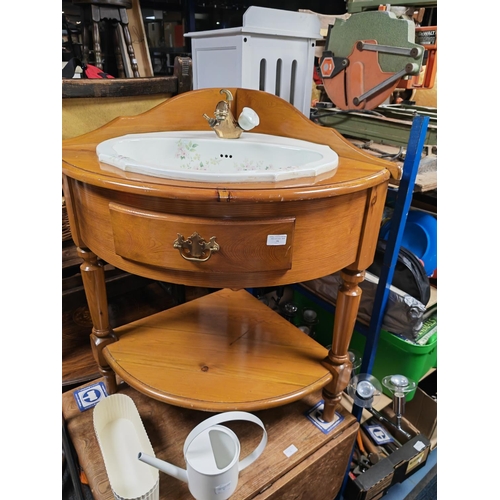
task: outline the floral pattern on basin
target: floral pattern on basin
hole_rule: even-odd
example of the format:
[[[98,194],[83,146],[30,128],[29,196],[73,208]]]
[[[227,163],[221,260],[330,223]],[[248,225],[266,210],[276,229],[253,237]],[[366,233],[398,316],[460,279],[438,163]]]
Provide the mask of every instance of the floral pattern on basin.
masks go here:
[[[206,171],[209,167],[218,165],[223,159],[215,157],[206,159],[204,163],[201,159],[201,155],[195,150],[199,145],[191,141],[187,142],[180,139],[177,143],[177,151],[174,157],[187,161],[180,164],[180,168],[190,170]]]
[[[263,160],[255,162],[252,160],[246,160],[243,162],[234,164],[236,171],[257,171],[276,170],[280,170],[280,171],[293,169],[289,166],[283,167],[274,167],[273,164],[265,164]]]
[[[191,170],[205,171],[212,166],[216,166],[222,162],[224,158],[215,157],[206,159],[204,163],[201,159],[201,155],[195,150],[199,145],[191,141],[187,142],[180,139],[177,143],[177,149],[175,157],[186,161],[186,163],[181,163],[180,167],[184,169]],[[233,164],[236,171],[263,171],[273,169],[273,165],[260,160],[256,162],[252,160],[245,159],[243,162],[234,162]],[[288,166],[284,167],[277,167],[276,170],[290,170],[294,167]]]

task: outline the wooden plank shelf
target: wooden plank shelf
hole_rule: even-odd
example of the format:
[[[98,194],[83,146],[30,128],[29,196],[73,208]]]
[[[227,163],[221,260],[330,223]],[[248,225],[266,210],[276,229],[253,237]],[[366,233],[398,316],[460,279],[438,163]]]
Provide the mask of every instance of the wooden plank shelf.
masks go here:
[[[62,79],[62,98],[84,98],[107,97],[128,97],[145,95],[164,94],[176,94],[178,90],[178,78],[175,76],[167,76],[163,77],[122,78],[108,79]]]

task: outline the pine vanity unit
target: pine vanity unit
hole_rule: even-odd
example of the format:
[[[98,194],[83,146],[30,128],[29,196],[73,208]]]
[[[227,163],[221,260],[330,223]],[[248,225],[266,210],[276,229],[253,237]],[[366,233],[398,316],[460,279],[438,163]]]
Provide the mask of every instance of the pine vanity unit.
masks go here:
[[[124,135],[168,131],[211,131],[203,114],[211,114],[221,97],[218,87],[179,94],[141,115],[118,118],[93,132],[63,142],[63,184],[73,238],[83,259],[82,276],[92,320],[91,346],[109,393],[116,392],[116,374],[136,390],[156,400],[181,407],[214,412],[231,410],[260,411],[297,401],[321,388],[325,406],[323,418],[332,422],[343,389],[347,386],[351,369],[347,351],[356,318],[364,270],[372,263],[390,176],[400,178],[398,167],[359,151],[334,130],[316,125],[283,99],[258,90],[233,89],[232,113],[237,117],[244,106],[254,109],[260,117],[260,125],[250,132],[290,138],[329,146],[339,157],[337,170],[312,177],[270,182],[202,182],[169,179],[128,172],[98,161],[96,146],[106,140]],[[343,284],[338,294],[332,349],[328,351],[248,293],[245,289],[296,283],[321,277],[342,269]],[[114,330],[109,327],[103,261],[130,273],[165,282],[221,289],[208,295]],[[220,139],[222,146],[230,140]]]

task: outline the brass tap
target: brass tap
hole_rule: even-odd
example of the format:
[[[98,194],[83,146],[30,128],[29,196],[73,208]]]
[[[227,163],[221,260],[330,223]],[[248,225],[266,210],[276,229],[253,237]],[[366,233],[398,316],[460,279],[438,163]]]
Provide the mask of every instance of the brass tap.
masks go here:
[[[246,128],[242,128],[231,112],[230,103],[233,99],[232,93],[226,89],[221,89],[220,94],[226,94],[226,100],[220,101],[217,104],[214,113],[215,118],[211,118],[207,114],[203,114],[203,116],[207,121],[211,128],[214,130],[218,137],[226,139],[234,139],[239,138],[244,130],[249,130],[260,123],[258,117],[254,111],[249,108],[244,108],[245,113],[252,112],[256,118],[253,118],[254,122],[251,126],[247,126]]]

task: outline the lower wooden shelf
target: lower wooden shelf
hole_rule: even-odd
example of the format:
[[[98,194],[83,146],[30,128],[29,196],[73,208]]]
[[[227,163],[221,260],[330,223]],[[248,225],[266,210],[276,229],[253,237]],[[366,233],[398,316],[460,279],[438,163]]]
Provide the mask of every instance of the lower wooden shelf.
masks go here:
[[[263,453],[251,466],[240,472],[238,486],[231,500],[290,500],[295,499],[320,500],[333,500],[340,489],[359,425],[355,418],[340,405],[337,410],[338,424],[326,434],[310,421],[305,414],[321,400],[321,391],[316,391],[293,403],[255,413],[265,425],[268,435],[268,441]],[[191,430],[203,420],[209,417],[209,413],[171,406],[148,397],[125,384],[119,384],[118,392],[131,396],[138,410],[157,457],[184,468],[183,447],[185,439]],[[68,434],[75,448],[80,466],[86,474],[94,500],[114,500],[113,495],[93,426],[93,408],[81,412],[71,390],[62,395],[63,416]],[[242,421],[226,423],[237,435],[241,444],[241,457],[245,456],[255,448],[261,439],[262,433],[259,427]],[[160,472],[160,499],[192,500],[186,483]],[[297,450],[293,453],[284,453],[293,446]],[[104,380],[100,378],[93,383]]]
[[[248,411],[267,409],[290,403],[324,387],[333,377],[320,361],[327,356],[327,350],[246,291],[224,289],[115,329],[119,340],[103,349],[104,355],[111,368],[130,386],[159,401],[186,408],[209,411],[243,410]]]

